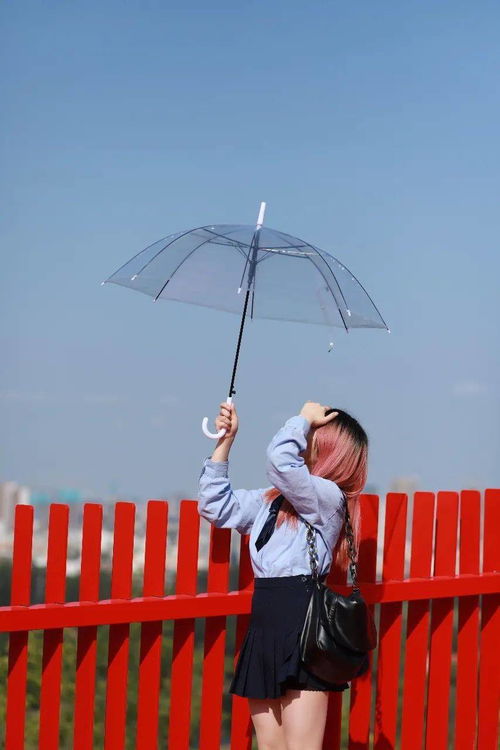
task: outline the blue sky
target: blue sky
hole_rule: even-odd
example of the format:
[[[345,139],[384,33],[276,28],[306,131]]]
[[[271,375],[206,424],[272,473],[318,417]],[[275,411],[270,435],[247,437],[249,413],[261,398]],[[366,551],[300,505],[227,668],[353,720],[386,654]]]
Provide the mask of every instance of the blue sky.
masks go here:
[[[169,233],[208,223],[254,223],[261,199],[267,201],[266,225],[302,237],[332,253],[363,282],[392,330],[339,330],[331,353],[329,328],[261,319],[247,323],[235,389],[241,429],[230,457],[233,487],[265,487],[265,449],[274,432],[309,399],[347,409],[362,422],[370,438],[369,484],[385,492],[395,476],[414,476],[421,490],[500,486],[499,118],[499,11],[498,3],[442,2],[189,2],[178,2],[10,2],[2,5],[2,228],[0,417],[2,422],[0,480],[12,479],[33,487],[78,487],[90,496],[166,497],[176,491],[195,498],[201,463],[215,445],[201,434],[202,416],[214,417],[227,395],[239,323],[235,315],[174,302],[152,303],[151,298],[100,282],[139,250]]]

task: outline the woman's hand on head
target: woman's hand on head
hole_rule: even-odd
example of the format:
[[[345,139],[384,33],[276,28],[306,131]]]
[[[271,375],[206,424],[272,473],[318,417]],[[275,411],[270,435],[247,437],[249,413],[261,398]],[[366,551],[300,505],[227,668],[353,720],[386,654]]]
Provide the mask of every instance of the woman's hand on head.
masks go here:
[[[326,424],[335,418],[339,412],[333,411],[325,417],[325,412],[332,408],[312,401],[306,401],[300,412],[300,415],[305,417],[311,424],[311,426],[316,428]]]
[[[220,410],[219,414],[215,420],[215,424],[218,432],[221,429],[226,429],[226,433],[222,436],[221,440],[234,439],[238,430],[238,418],[234,404],[234,403],[229,404],[226,402],[220,403]]]

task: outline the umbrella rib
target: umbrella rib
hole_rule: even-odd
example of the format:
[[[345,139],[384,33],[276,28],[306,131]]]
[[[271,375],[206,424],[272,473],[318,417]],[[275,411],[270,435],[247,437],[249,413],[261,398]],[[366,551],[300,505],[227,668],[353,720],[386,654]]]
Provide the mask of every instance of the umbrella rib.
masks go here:
[[[180,239],[185,236],[192,232],[197,231],[205,228],[203,227],[197,227],[199,228],[191,229],[183,233],[182,233],[164,246],[155,254],[153,256],[135,275],[137,276],[144,271],[147,266],[162,252],[170,245],[178,239]]]
[[[161,294],[163,292],[167,285],[174,275],[179,269],[182,264],[197,250],[202,246],[207,243],[211,242],[210,238],[206,239],[197,246],[191,250],[189,254],[184,257],[174,270],[170,276],[164,284],[156,296],[155,295],[154,301],[157,301]],[[205,229],[203,226],[198,229]],[[197,231],[196,229],[191,231]]]
[[[347,326],[339,304],[333,291],[322,270],[321,270],[310,256],[306,256],[306,259],[313,263],[317,269],[321,274],[331,293],[337,307],[343,323],[347,333],[348,331],[348,326]],[[343,300],[347,310],[348,309],[346,301],[333,271],[330,267],[328,263],[326,263],[338,287]],[[300,240],[304,245],[309,247],[324,260],[321,255],[316,248],[306,241]],[[283,234],[277,230],[276,230],[279,235],[283,238]]]
[[[246,257],[246,253],[245,248],[250,247],[244,243],[241,243],[236,240],[231,240],[228,242],[218,242],[214,240],[209,241],[214,245],[225,247],[232,247],[238,250]],[[214,234],[215,237],[219,236],[223,236]],[[210,230],[206,230],[207,232]]]
[[[339,283],[332,268],[330,266],[328,262],[323,256],[322,251],[306,241],[301,241],[310,248],[323,259],[330,271],[333,277],[341,295],[346,308],[349,309],[348,305]],[[332,294],[333,296],[333,290]]]
[[[246,257],[245,263],[240,281],[240,289],[242,288],[243,282],[250,257],[250,253],[252,252],[252,248],[253,238],[251,243],[248,247],[249,249],[248,254],[245,254],[245,259]],[[256,261],[255,264],[254,277],[252,283],[255,290],[255,282],[256,266],[258,265],[258,261]],[[253,319],[253,296],[252,296],[251,319]],[[257,253],[259,249],[257,245]]]
[[[380,318],[387,330],[389,329],[381,314],[370,295],[361,283],[347,267],[344,264],[343,267],[359,285],[370,301],[378,314]],[[334,273],[325,257],[324,259],[331,271],[335,279],[338,286],[340,287]],[[322,254],[327,252],[325,251],[317,250]],[[323,255],[320,256],[323,257]]]
[[[227,238],[230,233],[235,232],[246,225],[241,225],[234,229],[229,231],[226,235],[218,233],[213,230],[207,226],[203,227],[203,229],[217,237],[219,237],[223,239]],[[301,246],[305,246],[307,243],[300,241],[302,243],[298,245],[292,245],[288,244],[283,246],[275,246],[272,248],[277,250],[282,249],[284,250],[289,249],[300,249]],[[248,247],[249,249],[252,245],[239,240],[235,239],[234,238],[233,242],[238,244],[243,247]],[[274,232],[279,233],[278,230],[268,230]],[[250,229],[252,228],[249,224],[248,227]]]
[[[344,302],[346,309],[349,309],[347,302],[341,288],[339,283],[332,268],[330,266],[328,262],[321,254],[322,253],[318,253],[321,258],[326,264],[332,275],[338,288]]]
[[[246,257],[245,249],[244,248],[248,246],[243,246],[234,242],[229,242],[227,243],[215,241],[214,239],[210,239],[210,243],[214,245],[214,246],[227,247],[233,248],[238,250],[239,251]]]
[[[180,262],[169,277],[156,296],[155,295],[154,301],[157,301],[163,291],[169,282],[185,261],[197,250],[206,243],[210,241],[210,239],[206,239],[187,254]]]
[[[106,281],[107,281],[117,274],[130,263],[136,258],[140,256],[141,254],[145,252],[158,242],[161,242],[166,239],[172,235],[169,235],[164,238],[157,240],[149,245],[124,263],[115,271],[111,275]]]
[[[285,247],[277,246],[270,249],[264,250],[260,250],[266,254],[258,260],[257,263],[260,263],[269,257],[273,255],[274,251],[285,251],[285,253],[279,253],[282,254],[287,254],[286,251],[289,250],[300,250],[303,245],[290,246]],[[295,255],[291,257],[303,257],[308,254],[304,254],[299,255]]]
[[[347,333],[348,332],[348,328],[341,310],[339,303],[338,303],[334,293],[322,270],[320,269],[312,258],[307,258],[313,263],[322,276],[329,289],[336,304],[343,323]],[[332,271],[332,275],[334,275],[333,273]],[[338,286],[338,281],[337,284]]]
[[[250,250],[249,248],[249,253],[245,256],[246,258],[245,263],[240,281],[239,289],[240,288],[241,290],[243,283],[243,281],[248,264],[249,259],[250,255]]]
[[[354,275],[350,270],[345,267],[347,271],[351,274],[352,278],[358,283],[361,288],[365,293],[375,309],[387,330],[389,330],[386,323],[377,307],[371,297],[367,291],[358,279]]]
[[[251,249],[251,245],[238,240],[233,240],[230,238],[232,242],[228,244],[222,243],[218,243],[214,242],[213,244],[218,244],[221,246],[225,246],[236,247],[241,253],[247,262],[248,256],[244,248]],[[208,226],[204,226],[203,229],[216,237],[220,237],[222,239],[226,239],[227,235],[220,234],[211,229],[208,229]],[[234,229],[233,231],[238,231],[238,229]],[[246,263],[245,266],[246,269]]]
[[[225,238],[233,232],[235,232],[244,227],[247,228],[252,229],[252,225],[239,225],[234,229],[229,231],[226,235],[218,233],[213,230],[207,225],[202,228],[218,237]],[[312,247],[305,242],[300,240],[300,244],[296,245],[292,245],[289,243],[283,246],[275,246],[271,249],[289,249],[294,248],[298,249],[302,246],[309,245],[307,246]],[[239,240],[234,240],[235,243],[238,243],[242,246],[250,248],[252,245]],[[283,233],[273,229],[269,229],[270,232],[274,232],[283,236]],[[227,226],[233,226],[232,224]]]
[[[202,227],[204,229],[209,233],[210,233],[217,237],[224,239],[228,238],[228,235],[233,232],[236,231],[241,228],[241,225],[236,228],[236,229],[228,231],[226,235],[218,233],[213,230],[208,228],[208,226]],[[249,244],[239,240],[232,240],[241,246],[244,246],[250,248]]]

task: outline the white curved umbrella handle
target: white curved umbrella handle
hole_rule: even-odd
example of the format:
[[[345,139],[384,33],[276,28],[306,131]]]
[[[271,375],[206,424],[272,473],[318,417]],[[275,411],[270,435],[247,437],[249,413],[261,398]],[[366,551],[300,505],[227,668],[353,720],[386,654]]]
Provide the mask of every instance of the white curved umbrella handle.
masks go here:
[[[202,430],[206,436],[213,439],[217,439],[223,437],[226,432],[226,428],[223,428],[216,433],[212,433],[208,428],[208,418],[204,416],[202,423]],[[228,397],[226,400],[227,405],[232,403],[232,397]]]

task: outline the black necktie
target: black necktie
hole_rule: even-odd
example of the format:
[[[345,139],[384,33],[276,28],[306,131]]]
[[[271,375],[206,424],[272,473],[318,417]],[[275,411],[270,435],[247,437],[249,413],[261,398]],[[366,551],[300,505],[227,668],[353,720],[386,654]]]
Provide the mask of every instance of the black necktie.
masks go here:
[[[271,505],[268,516],[261,530],[255,543],[256,549],[259,550],[265,545],[273,533],[275,526],[276,520],[279,510],[284,498],[283,495],[279,495],[274,500]]]

